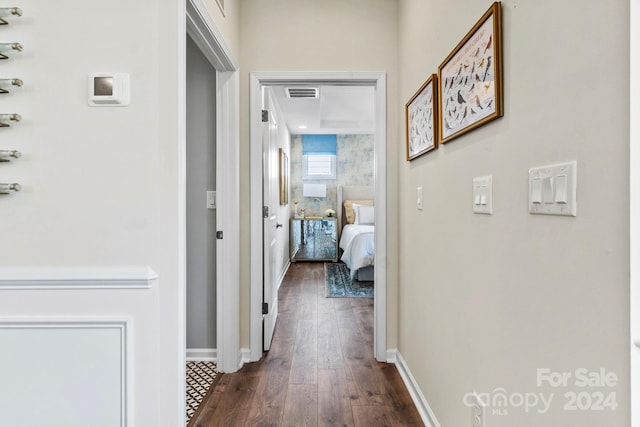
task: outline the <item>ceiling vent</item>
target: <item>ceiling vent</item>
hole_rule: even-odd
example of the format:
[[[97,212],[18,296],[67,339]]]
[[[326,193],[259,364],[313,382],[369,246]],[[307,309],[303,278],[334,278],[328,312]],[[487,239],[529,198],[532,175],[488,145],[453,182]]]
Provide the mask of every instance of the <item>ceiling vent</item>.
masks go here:
[[[301,98],[306,99],[318,99],[319,95],[319,91],[318,88],[308,87],[305,88],[298,87],[294,88],[286,88],[286,94],[288,98],[292,98],[299,99]]]

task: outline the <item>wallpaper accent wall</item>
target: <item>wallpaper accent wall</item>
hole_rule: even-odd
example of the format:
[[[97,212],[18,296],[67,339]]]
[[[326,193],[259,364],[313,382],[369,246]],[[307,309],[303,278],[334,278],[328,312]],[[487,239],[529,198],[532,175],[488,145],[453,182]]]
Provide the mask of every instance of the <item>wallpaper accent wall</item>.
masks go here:
[[[337,211],[337,185],[374,185],[374,135],[337,135],[336,176],[336,180],[303,180],[302,135],[291,135],[290,170],[290,206],[292,214],[295,208],[294,202],[299,202],[300,206],[306,208],[307,214],[312,213],[324,216],[325,210],[329,208]],[[315,207],[310,200],[302,198],[303,183],[327,184],[327,197],[321,200],[317,212],[310,212],[309,209]]]

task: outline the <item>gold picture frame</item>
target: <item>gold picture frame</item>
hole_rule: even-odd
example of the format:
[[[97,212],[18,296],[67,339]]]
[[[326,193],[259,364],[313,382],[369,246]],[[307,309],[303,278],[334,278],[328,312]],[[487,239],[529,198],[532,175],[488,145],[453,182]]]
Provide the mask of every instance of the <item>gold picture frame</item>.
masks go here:
[[[280,205],[288,205],[289,181],[289,167],[288,156],[282,148],[279,148],[279,201]]]
[[[405,106],[406,146],[406,160],[410,161],[432,150],[438,148],[438,134],[437,130],[438,124],[437,115],[438,105],[437,100],[438,96],[437,85],[437,74],[432,74],[415,93]]]
[[[502,31],[501,2],[494,2],[491,6],[438,68],[439,130],[439,143],[446,143],[503,115],[502,46]]]

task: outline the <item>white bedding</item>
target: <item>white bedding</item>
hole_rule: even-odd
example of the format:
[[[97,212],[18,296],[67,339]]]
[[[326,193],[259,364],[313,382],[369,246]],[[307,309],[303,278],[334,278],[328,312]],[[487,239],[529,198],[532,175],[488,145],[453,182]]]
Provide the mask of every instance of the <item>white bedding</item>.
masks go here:
[[[362,225],[348,224],[343,228],[339,246],[344,250],[341,260],[349,267],[352,279],[358,269],[374,264],[375,251],[374,248],[374,225]]]

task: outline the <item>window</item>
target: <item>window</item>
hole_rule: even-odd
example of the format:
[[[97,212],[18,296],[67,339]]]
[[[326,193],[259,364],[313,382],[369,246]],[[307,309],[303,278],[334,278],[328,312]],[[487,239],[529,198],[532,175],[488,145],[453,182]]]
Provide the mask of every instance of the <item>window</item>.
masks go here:
[[[303,156],[303,179],[336,179],[336,156],[328,154],[311,154]]]
[[[303,161],[303,179],[336,179],[336,151],[337,139],[336,135],[302,135]]]

